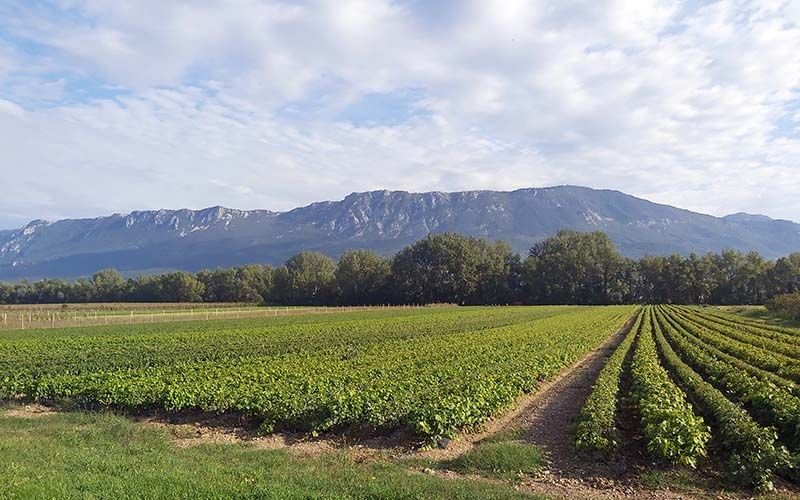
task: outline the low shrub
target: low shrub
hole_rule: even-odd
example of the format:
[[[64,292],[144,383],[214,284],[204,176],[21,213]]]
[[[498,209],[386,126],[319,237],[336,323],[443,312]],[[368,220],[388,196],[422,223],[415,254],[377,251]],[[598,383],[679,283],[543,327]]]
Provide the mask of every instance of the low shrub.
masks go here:
[[[800,293],[789,294],[779,295],[767,302],[766,306],[768,310],[775,314],[788,319],[796,320],[800,320]]]

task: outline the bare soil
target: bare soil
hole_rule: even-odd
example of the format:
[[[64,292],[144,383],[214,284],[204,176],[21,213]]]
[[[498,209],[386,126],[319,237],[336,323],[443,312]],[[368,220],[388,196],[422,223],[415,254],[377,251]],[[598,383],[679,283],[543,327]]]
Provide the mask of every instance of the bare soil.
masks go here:
[[[547,467],[531,477],[522,480],[522,489],[545,494],[558,498],[693,498],[687,493],[678,493],[667,490],[653,490],[642,486],[639,480],[639,473],[659,466],[648,462],[643,442],[635,433],[636,425],[621,429],[624,446],[612,461],[600,454],[587,454],[575,448],[574,435],[578,415],[607,359],[626,336],[633,324],[630,320],[615,336],[566,371],[548,387],[539,392],[531,405],[508,424],[509,428],[522,430],[520,440],[541,447],[548,459]],[[629,409],[621,408],[621,414],[631,415]],[[620,394],[625,394],[627,389],[623,386]]]
[[[420,439],[411,432],[404,429],[389,432],[359,428],[355,429],[344,429],[315,436],[302,432],[279,431],[265,435],[259,431],[255,421],[239,415],[220,415],[198,413],[166,414],[160,411],[133,417],[144,425],[162,428],[168,431],[174,444],[179,447],[189,447],[207,444],[224,444],[247,443],[259,449],[281,449],[300,455],[317,455],[336,450],[344,451],[358,461],[379,461],[410,456],[423,445]]]
[[[54,409],[40,404],[32,403],[23,405],[15,406],[5,409],[2,413],[3,416],[13,418],[34,419],[56,413]]]

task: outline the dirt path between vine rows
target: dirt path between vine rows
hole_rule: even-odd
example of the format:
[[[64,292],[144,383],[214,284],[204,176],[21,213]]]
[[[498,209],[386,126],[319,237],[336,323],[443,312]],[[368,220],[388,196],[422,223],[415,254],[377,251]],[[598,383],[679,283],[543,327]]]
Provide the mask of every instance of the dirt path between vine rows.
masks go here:
[[[574,444],[574,431],[578,415],[590,393],[596,379],[609,357],[630,331],[636,319],[633,315],[616,333],[603,344],[563,371],[554,378],[542,384],[536,392],[521,399],[514,409],[489,422],[484,432],[466,436],[449,444],[446,448],[422,452],[417,455],[436,460],[452,459],[470,451],[486,439],[499,434],[513,435],[512,440],[536,445],[543,450],[547,458],[547,466],[537,473],[520,479],[517,489],[553,498],[614,499],[644,498],[659,499],[684,499],[709,496],[707,492],[671,491],[665,488],[654,489],[642,485],[638,474],[655,466],[647,460],[643,442],[637,434],[639,422],[632,422],[630,413],[620,423],[623,445],[614,459],[609,460],[598,454],[587,454],[577,450]],[[453,472],[427,471],[445,477],[458,477]]]
[[[551,460],[557,459],[563,462],[565,448],[561,444],[569,439],[569,426],[580,410],[607,358],[623,340],[635,321],[635,317],[631,317],[617,332],[602,345],[562,371],[554,377],[541,383],[536,392],[522,397],[512,409],[489,421],[482,432],[466,434],[448,444],[446,448],[430,450],[419,454],[424,457],[439,460],[452,459],[469,451],[478,443],[494,435],[508,431],[523,430],[523,440],[535,443],[552,455]]]
[[[589,454],[579,451],[574,444],[575,429],[580,411],[589,395],[598,376],[608,358],[629,332],[634,322],[632,317],[621,330],[601,347],[590,353],[544,391],[540,392],[534,402],[508,424],[508,428],[521,430],[521,441],[539,446],[546,454],[548,461],[547,468],[522,481],[522,489],[558,498],[692,498],[689,494],[641,487],[639,476],[641,472],[654,465],[648,462],[643,442],[637,434],[638,421],[626,427],[625,417],[620,423],[623,446],[611,460],[600,454]],[[622,388],[621,393],[627,392]]]
[[[630,331],[635,321],[635,315],[605,343],[549,381],[542,384],[537,392],[523,398],[513,410],[489,423],[485,431],[454,442],[445,449],[431,450],[420,455],[439,460],[453,459],[480,445],[481,441],[498,434],[510,434],[512,440],[536,445],[546,453],[547,466],[539,472],[520,479],[516,489],[557,499],[736,499],[753,498],[746,492],[727,491],[715,484],[713,479],[689,475],[690,479],[683,485],[669,488],[669,480],[661,487],[647,486],[640,476],[646,472],[664,473],[666,478],[671,468],[648,459],[644,438],[639,432],[640,424],[634,404],[625,397],[621,398],[618,421],[621,445],[614,457],[606,457],[600,453],[590,454],[578,450],[574,444],[574,434],[578,416],[608,358]],[[777,479],[776,498],[799,498],[797,488]],[[444,477],[468,477],[451,471],[436,471],[428,469],[426,472]],[[629,393],[630,378],[627,374],[621,381],[620,395]],[[713,470],[703,470],[700,474],[715,475]]]
[[[450,443],[445,449],[437,449],[419,453],[418,456],[438,460],[448,460],[461,455],[480,445],[481,441],[498,434],[509,433],[515,441],[535,444],[543,450],[547,458],[547,466],[539,472],[521,480],[519,489],[558,498],[691,498],[686,494],[676,494],[671,491],[642,488],[636,479],[637,473],[648,464],[640,442],[635,441],[623,449],[620,457],[611,462],[603,460],[599,455],[591,456],[577,450],[574,445],[574,429],[578,415],[607,359],[630,331],[636,317],[632,316],[617,332],[602,345],[552,379],[542,384],[537,392],[522,398],[514,409],[490,422],[484,431]]]

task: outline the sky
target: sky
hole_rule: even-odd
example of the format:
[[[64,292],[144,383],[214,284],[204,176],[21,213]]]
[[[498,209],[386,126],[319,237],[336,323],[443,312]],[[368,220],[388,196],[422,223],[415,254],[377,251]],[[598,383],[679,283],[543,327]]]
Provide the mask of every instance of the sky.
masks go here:
[[[418,191],[501,190],[569,184],[620,190],[640,197],[714,215],[744,211],[800,221],[800,1],[514,0],[355,0],[305,1],[205,0],[174,2],[167,0],[3,0],[0,7],[0,228],[20,227],[31,220],[97,216],[140,209],[224,207],[284,210],[321,200],[342,198],[350,192],[383,189]]]

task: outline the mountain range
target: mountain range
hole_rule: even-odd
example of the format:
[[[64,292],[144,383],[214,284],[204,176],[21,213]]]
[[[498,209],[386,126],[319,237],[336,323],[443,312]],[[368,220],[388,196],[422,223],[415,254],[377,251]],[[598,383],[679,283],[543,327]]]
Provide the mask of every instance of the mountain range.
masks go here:
[[[88,219],[68,219],[55,222],[36,220],[19,229],[0,231],[0,280],[88,277],[98,269],[113,267],[128,275],[178,269],[189,271],[248,263],[279,264],[300,250],[320,251],[335,258],[347,248],[370,248],[388,256],[430,233],[451,232],[509,241],[517,252],[526,253],[531,245],[563,229],[606,232],[625,256],[701,253],[731,249],[745,251],[754,250],[771,259],[800,250],[800,223],[741,213],[719,218],[660,204],[615,191],[572,186],[562,186],[509,191],[426,192],[378,191],[352,194],[340,201],[323,201],[285,212],[220,208],[142,211]]]

